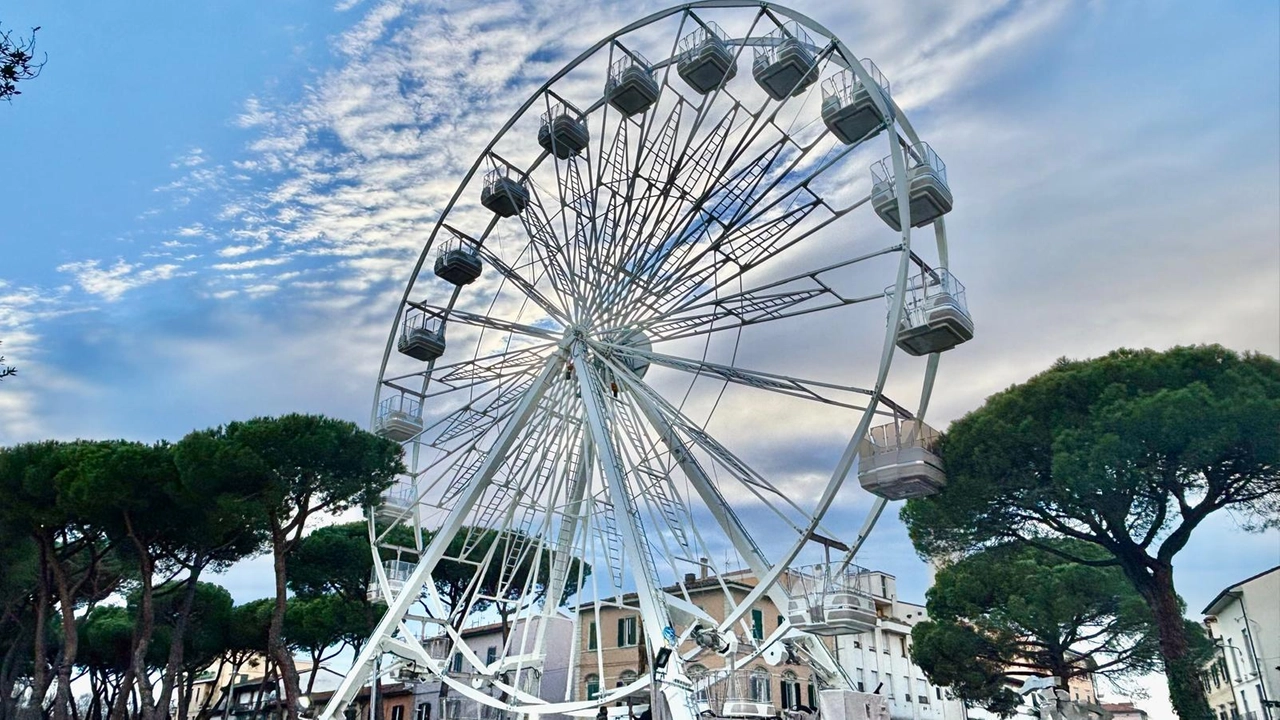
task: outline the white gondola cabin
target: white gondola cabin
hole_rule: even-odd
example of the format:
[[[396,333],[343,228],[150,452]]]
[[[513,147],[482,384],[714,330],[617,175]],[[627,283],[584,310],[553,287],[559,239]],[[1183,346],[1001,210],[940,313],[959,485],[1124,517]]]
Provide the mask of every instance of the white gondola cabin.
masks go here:
[[[578,155],[589,145],[589,132],[585,121],[575,112],[571,113],[565,105],[557,104],[542,116],[538,137],[539,145],[559,159],[567,159]]]
[[[408,356],[426,362],[439,358],[444,352],[446,348],[443,324],[438,317],[416,310],[410,310],[406,313],[397,344],[397,350]]]
[[[753,76],[770,97],[780,101],[789,96],[799,95],[818,79],[818,68],[813,49],[813,42],[807,33],[793,20],[767,35],[767,45],[756,48],[753,65]]]
[[[377,416],[375,420],[374,433],[397,442],[404,442],[420,434],[423,428],[421,401],[405,395],[396,395],[385,398],[380,402]]]
[[[898,330],[896,342],[899,348],[911,355],[920,356],[948,350],[971,339],[974,333],[974,324],[968,311],[965,288],[947,269],[927,270],[908,280],[902,318]],[[894,288],[890,287],[886,292],[892,308],[892,295]]]
[[[380,494],[379,503],[375,510],[375,515],[380,519],[391,521],[403,519],[411,515],[417,499],[414,489],[411,484],[398,482]]]
[[[434,262],[434,274],[452,284],[459,286],[471,284],[481,275],[483,264],[478,254],[478,248],[473,244],[457,238],[443,242]]]
[[[935,451],[939,436],[938,432],[922,422],[901,419],[870,429],[867,437],[862,440],[859,449],[858,477],[861,486],[870,493],[891,500],[899,500],[923,497],[937,493],[947,483],[942,461]]]
[[[948,185],[945,165],[927,143],[921,142],[906,148],[907,187],[911,222],[912,227],[921,227],[933,222],[952,209],[953,199]],[[896,180],[892,163],[892,155],[872,166],[873,186],[871,200],[876,213],[895,231],[902,230],[896,193]]]
[[[862,568],[850,565],[841,570],[829,563],[792,569],[783,576],[785,586],[790,596],[787,617],[794,628],[813,634],[827,636],[860,633],[876,628],[878,616],[874,600],[867,587],[868,575]]]
[[[729,48],[727,36],[715,22],[709,22],[697,28],[680,40],[677,64],[677,72],[684,81],[699,94],[707,94],[717,89],[736,75],[737,69],[734,54]]]
[[[481,196],[481,204],[489,210],[502,217],[512,217],[519,214],[529,205],[529,192],[522,182],[510,177],[506,168],[495,168],[486,174]]]
[[[843,70],[822,83],[823,96],[821,113],[826,126],[843,144],[852,145],[878,133],[887,123],[886,115],[877,106],[871,89],[851,70]],[[868,59],[862,59],[861,64],[888,103],[890,85],[875,64]]]
[[[411,562],[399,560],[388,560],[383,563],[383,569],[387,577],[388,587],[393,597],[401,591],[416,566]],[[384,599],[375,568],[372,572],[367,592],[367,599],[372,602]]]
[[[605,99],[616,109],[625,116],[629,117],[644,112],[657,101],[659,93],[659,87],[648,61],[638,53],[625,53],[613,63],[608,75],[605,91]]]

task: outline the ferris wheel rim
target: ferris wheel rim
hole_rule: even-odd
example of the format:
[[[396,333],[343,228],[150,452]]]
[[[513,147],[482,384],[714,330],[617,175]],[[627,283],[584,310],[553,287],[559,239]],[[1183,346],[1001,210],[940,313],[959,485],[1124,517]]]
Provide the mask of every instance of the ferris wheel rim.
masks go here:
[[[581,52],[530,94],[495,133],[460,180],[454,193],[440,212],[409,276],[404,292],[396,306],[391,328],[380,363],[369,424],[374,421],[386,371],[393,350],[404,308],[409,302],[413,288],[447,218],[475,176],[502,138],[549,88],[605,46],[622,36],[679,13],[700,9],[760,8],[774,11],[828,37],[836,49],[835,56],[843,59],[854,58],[857,66],[856,57],[840,37],[808,16],[778,3],[746,0],[697,0],[657,11],[612,33]],[[883,99],[893,110],[894,123],[913,145],[921,141],[909,119],[891,95],[883,95]],[[948,264],[945,230],[945,218],[938,218],[934,224],[940,259],[939,267],[946,268]],[[904,227],[904,234],[909,236],[909,230]]]
[[[495,134],[460,181],[453,195],[437,219],[410,276],[396,313],[384,352],[376,386],[374,409],[375,414],[383,389],[388,364],[402,319],[424,264],[437,244],[441,230],[460,199],[493,151],[513,127],[554,84],[610,43],[623,36],[681,12],[711,8],[761,8],[774,11],[828,37],[838,50],[837,56],[855,58],[842,41],[823,26],[804,15],[777,4],[731,0],[703,0],[659,11],[614,32],[583,52],[532,93]],[[865,434],[883,394],[883,387],[894,352],[893,339],[887,336],[874,396],[864,412],[849,446],[853,448]],[[903,243],[889,328],[895,328],[904,302],[903,284],[910,266],[910,226],[903,222]],[[890,96],[881,98],[892,105],[894,119],[886,127],[893,139],[891,145],[896,167],[902,163],[902,151],[897,140],[899,130],[912,143],[920,142],[905,115]],[[923,417],[928,403],[938,359],[936,352],[929,358],[925,379],[926,390],[922,395],[917,417]],[[813,513],[812,533],[826,513],[842,480],[838,482],[828,482],[819,509]],[[809,539],[803,535],[792,551],[772,560],[774,568],[782,569],[788,566]],[[941,217],[934,225],[942,267],[946,267],[945,229]],[[468,688],[441,672],[439,679],[469,696]],[[870,519],[873,526],[884,501],[877,501],[879,506]],[[583,701],[582,708],[593,707],[601,701]],[[751,603],[748,599],[739,604],[740,609],[749,607]],[[770,585],[761,577],[760,588]],[[900,184],[905,174],[898,171],[897,175]],[[899,199],[906,196],[899,186]],[[647,679],[636,680],[647,686]],[[910,215],[908,211],[901,214],[904,219]]]

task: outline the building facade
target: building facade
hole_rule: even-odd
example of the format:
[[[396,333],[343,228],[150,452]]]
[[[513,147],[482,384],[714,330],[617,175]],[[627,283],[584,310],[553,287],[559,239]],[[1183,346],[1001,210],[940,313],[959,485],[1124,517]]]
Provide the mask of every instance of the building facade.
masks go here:
[[[878,692],[888,698],[892,720],[960,720],[966,716],[963,704],[927,682],[921,669],[913,664],[909,654],[911,625],[924,618],[924,607],[896,600],[896,578],[884,572],[869,573],[879,626],[871,633],[830,637],[821,639],[853,680],[855,691]],[[624,597],[616,607],[601,608],[598,618],[583,618],[578,643],[582,662],[577,668],[579,697],[595,697],[601,690],[627,684],[646,668],[640,617],[633,598]],[[798,707],[816,709],[818,686],[808,665],[780,663],[774,666],[759,658],[748,666],[736,668],[731,680],[699,697],[709,711],[718,713],[724,700],[739,700],[771,705],[779,716]],[[742,603],[757,583],[749,572],[736,572],[717,577],[686,578],[684,585],[691,601],[716,620],[723,620],[732,607]],[[766,595],[747,613],[745,631],[758,641],[767,638],[786,620],[784,613]],[[726,668],[726,658],[712,653],[704,653],[685,669],[691,680]]]
[[[1210,702],[1219,720],[1280,720],[1280,599],[1280,567],[1276,567],[1223,589],[1204,610],[1206,628],[1215,645],[1215,656],[1203,669],[1202,675],[1210,692]]]
[[[965,717],[965,710],[962,703],[951,698],[946,689],[929,683],[922,670],[911,659],[911,631],[914,625],[928,618],[924,606],[903,601],[897,597],[896,578],[888,573],[873,571],[867,573],[865,589],[870,591],[876,605],[877,627],[870,632],[837,637],[837,658],[849,672],[855,684],[855,689],[883,694],[889,699],[890,715],[895,720],[958,720]]]

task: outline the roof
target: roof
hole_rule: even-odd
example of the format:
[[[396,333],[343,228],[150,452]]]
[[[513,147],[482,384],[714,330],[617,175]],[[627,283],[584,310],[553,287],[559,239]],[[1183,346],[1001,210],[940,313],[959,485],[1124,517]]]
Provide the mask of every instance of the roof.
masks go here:
[[[1144,710],[1136,707],[1129,701],[1124,703],[1105,703],[1100,706],[1111,713],[1138,713],[1147,714]]]
[[[403,683],[389,683],[380,685],[379,691],[379,695],[383,697],[409,695],[413,695],[413,688],[407,684]],[[321,700],[328,700],[333,694],[335,690],[325,690],[311,693],[310,697],[313,702]],[[370,690],[368,684],[362,686],[356,696],[356,699],[368,699]]]
[[[1216,616],[1225,605],[1225,601],[1233,596],[1238,592],[1240,587],[1255,580],[1275,572],[1280,571],[1280,564],[1268,570],[1263,571],[1243,580],[1229,586],[1220,592],[1201,612],[1204,615]]]

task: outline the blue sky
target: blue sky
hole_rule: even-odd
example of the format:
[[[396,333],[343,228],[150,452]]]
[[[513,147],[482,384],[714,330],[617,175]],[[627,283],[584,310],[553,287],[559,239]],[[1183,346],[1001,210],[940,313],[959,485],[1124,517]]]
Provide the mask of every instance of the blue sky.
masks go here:
[[[49,437],[176,438],[193,428],[255,415],[304,410],[365,421],[381,351],[398,296],[432,219],[478,148],[534,86],[589,43],[659,5],[598,0],[500,3],[252,1],[91,3],[10,2],[0,13],[5,28],[41,27],[38,46],[50,56],[45,72],[0,112],[0,198],[0,341],[21,375],[0,385],[0,444]],[[878,63],[919,130],[946,159],[958,206],[948,220],[955,270],[968,287],[979,337],[944,361],[932,416],[941,425],[1062,356],[1087,357],[1118,347],[1211,342],[1280,356],[1280,8],[1273,2],[929,2],[794,3]],[[1177,564],[1178,584],[1194,611],[1223,586],[1280,562],[1280,535],[1244,535],[1221,517],[1202,530]],[[928,579],[895,519],[886,521],[867,548],[873,562],[899,574],[904,598],[921,599]],[[270,584],[250,566],[227,579],[240,600],[268,593]]]

